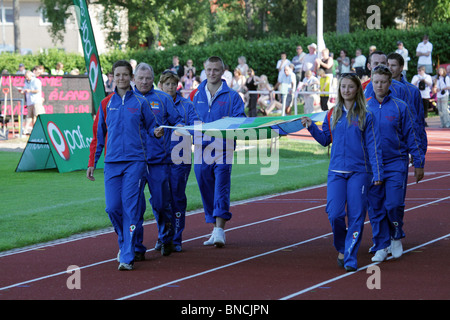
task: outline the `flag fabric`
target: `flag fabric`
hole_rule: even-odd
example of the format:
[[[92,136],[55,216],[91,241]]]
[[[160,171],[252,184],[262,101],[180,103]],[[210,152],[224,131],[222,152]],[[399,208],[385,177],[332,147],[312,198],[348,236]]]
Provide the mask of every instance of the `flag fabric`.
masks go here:
[[[86,0],[73,0],[76,10],[77,19],[79,24],[79,28],[83,50],[85,61],[87,71],[93,98],[93,110],[95,114],[100,105],[101,101],[105,98],[106,94],[103,80],[102,71],[96,45]]]
[[[162,125],[163,128],[174,129],[178,131],[182,134],[192,134],[196,131],[200,131],[205,134],[210,134],[216,136],[220,132],[225,137],[234,133],[237,140],[248,140],[266,138],[270,138],[274,136],[285,135],[300,131],[304,128],[301,122],[301,117],[305,116],[310,117],[312,121],[318,124],[322,123],[325,118],[327,111],[318,113],[287,116],[267,117],[229,117],[217,120],[212,122],[189,126],[178,127]]]

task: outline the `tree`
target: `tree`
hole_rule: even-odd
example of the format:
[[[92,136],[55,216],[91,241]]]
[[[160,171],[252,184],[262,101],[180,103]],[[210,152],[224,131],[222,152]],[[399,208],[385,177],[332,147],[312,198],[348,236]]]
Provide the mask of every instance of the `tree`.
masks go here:
[[[349,21],[350,7],[350,0],[339,0],[337,1],[336,14],[336,20],[337,22],[336,31],[338,34],[342,34],[349,33],[350,29]]]

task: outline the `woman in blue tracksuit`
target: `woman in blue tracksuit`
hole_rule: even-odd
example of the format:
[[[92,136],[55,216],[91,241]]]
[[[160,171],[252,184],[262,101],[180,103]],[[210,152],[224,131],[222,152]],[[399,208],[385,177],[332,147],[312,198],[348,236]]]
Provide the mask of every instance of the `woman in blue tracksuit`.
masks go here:
[[[172,163],[169,170],[169,181],[172,197],[172,210],[174,214],[174,235],[173,240],[174,250],[179,253],[182,249],[182,235],[185,225],[185,216],[187,204],[187,199],[185,191],[191,169],[192,155],[191,147],[192,145],[191,136],[177,136],[174,131],[171,135],[171,157]],[[174,101],[175,108],[183,119],[183,123],[187,125],[193,125],[194,119],[198,119],[191,101],[183,97],[177,90],[178,85],[180,78],[174,71],[167,70],[162,73],[160,80],[160,84],[161,89],[172,97]],[[172,130],[164,129],[170,132]]]
[[[119,248],[119,270],[133,270],[135,255],[136,229],[140,216],[139,204],[144,185],[143,180],[146,170],[147,151],[146,146],[147,135],[155,133],[156,119],[151,112],[145,98],[133,92],[130,84],[132,73],[132,66],[126,61],[122,60],[115,63],[112,69],[116,86],[114,93],[105,98],[102,102],[94,123],[94,135],[87,173],[87,179],[95,180],[93,175],[96,164],[103,150],[105,151],[104,166],[104,174],[106,211],[118,236]]]
[[[404,199],[408,169],[409,154],[411,154],[415,171],[416,183],[424,177],[424,165],[425,157],[421,143],[421,138],[418,131],[414,130],[414,123],[415,119],[412,113],[408,111],[407,103],[393,96],[389,89],[393,75],[386,66],[380,65],[372,70],[373,93],[367,99],[368,108],[377,120],[377,130],[380,137],[383,156],[383,162],[385,177],[384,184],[379,186],[372,186],[369,191],[369,216],[372,227],[374,245],[370,251],[376,253],[372,260],[379,262],[385,260],[390,250],[394,258],[400,257],[403,252],[401,240],[405,235],[403,229],[403,213]]]
[[[342,74],[339,81],[337,105],[330,111],[324,122],[321,130],[307,117],[302,117],[302,122],[308,129],[311,134],[321,145],[326,146],[332,143],[327,186],[327,205],[326,209],[334,236],[334,245],[338,253],[338,265],[349,271],[355,271],[357,267],[357,252],[361,241],[365,217],[367,209],[367,192],[371,183],[378,185],[382,184],[383,176],[382,157],[379,138],[376,133],[373,115],[367,110],[363,91],[360,80],[356,74]],[[348,229],[345,222],[346,214],[348,221]]]

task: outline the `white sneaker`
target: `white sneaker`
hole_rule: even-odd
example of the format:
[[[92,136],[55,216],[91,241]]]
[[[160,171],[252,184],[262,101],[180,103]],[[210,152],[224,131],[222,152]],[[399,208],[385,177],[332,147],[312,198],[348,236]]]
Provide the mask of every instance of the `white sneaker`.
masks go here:
[[[388,248],[384,248],[386,249],[377,250],[375,254],[372,258],[371,260],[374,262],[381,262],[383,261],[387,258],[388,254]]]
[[[225,244],[225,233],[223,229],[224,228],[219,228],[215,227],[213,232],[214,240],[214,244],[215,246],[220,248],[224,246]]]
[[[118,269],[120,271],[126,271],[133,270],[134,268],[133,264],[121,263],[120,262]]]
[[[395,258],[399,258],[401,257],[403,253],[403,249],[401,240],[399,239],[397,240],[391,240],[391,252],[393,257]]]
[[[206,246],[210,246],[214,245],[214,233],[212,233],[209,239],[202,244]]]

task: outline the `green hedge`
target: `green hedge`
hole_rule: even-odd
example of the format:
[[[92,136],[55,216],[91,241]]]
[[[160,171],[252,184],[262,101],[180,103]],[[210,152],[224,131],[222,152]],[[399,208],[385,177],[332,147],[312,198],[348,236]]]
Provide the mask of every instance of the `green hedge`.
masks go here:
[[[236,67],[238,56],[246,56],[248,65],[255,70],[257,75],[265,74],[269,77],[269,81],[274,84],[277,77],[276,63],[282,51],[286,52],[289,60],[296,54],[295,50],[297,45],[302,45],[305,52],[309,43],[316,42],[315,38],[298,35],[287,38],[279,37],[272,37],[260,40],[248,41],[241,38],[231,41],[219,42],[211,45],[183,46],[171,47],[161,51],[144,49],[129,51],[113,51],[100,57],[101,64],[105,73],[111,69],[113,63],[120,59],[135,59],[139,62],[143,61],[152,65],[157,76],[172,64],[172,56],[176,55],[180,57],[180,62],[183,66],[188,59],[192,59],[198,71],[203,69],[202,62],[212,55],[220,55],[231,70]],[[411,59],[408,64],[409,68],[408,75],[409,80],[416,73],[417,59],[414,54],[417,44],[422,41],[423,34],[428,34],[433,45],[433,63],[437,65],[438,59],[442,63],[450,63],[450,44],[447,40],[450,33],[450,25],[438,23],[409,30],[386,29],[374,30],[361,30],[345,35],[337,35],[333,33],[323,34],[326,45],[337,57],[341,48],[346,50],[352,58],[357,48],[361,48],[367,57],[369,45],[376,45],[378,49],[388,53],[396,50],[396,41],[401,40],[409,51]],[[64,65],[64,69],[68,72],[74,68],[78,68],[85,73],[84,59],[78,54],[69,54],[56,50],[51,50],[46,54],[28,55],[24,56],[4,53],[0,55],[0,69],[16,70],[19,63],[23,62],[27,68],[31,68],[35,65],[42,64],[49,70],[60,60]]]
[[[142,50],[127,52],[115,52],[110,54],[101,62],[105,69],[110,67],[114,61],[120,58],[133,58],[139,61],[145,61],[153,66],[157,75],[172,64],[172,56],[176,55],[180,57],[180,62],[183,66],[187,59],[192,59],[197,70],[201,70],[203,61],[212,55],[220,55],[231,70],[237,66],[237,59],[240,55],[247,57],[247,64],[254,69],[257,75],[265,74],[269,77],[269,81],[274,84],[277,78],[276,64],[282,51],[286,52],[289,60],[296,55],[296,46],[301,44],[306,52],[308,43],[316,42],[316,38],[308,37],[301,35],[296,35],[288,38],[274,37],[252,41],[248,41],[240,38],[232,41],[220,42],[206,46],[183,46],[168,48],[164,51],[148,50]],[[361,30],[345,35],[336,35],[336,33],[324,33],[324,40],[327,47],[338,57],[340,49],[346,49],[352,59],[357,48],[361,48],[364,55],[369,56],[369,45],[376,45],[379,50],[389,53],[397,49],[396,43],[400,39],[409,51],[410,58],[408,76],[409,80],[416,73],[417,61],[415,51],[424,34],[428,34],[433,47],[433,63],[437,65],[438,59],[442,63],[450,63],[450,44],[447,40],[450,33],[450,24],[435,23],[429,26],[424,26],[409,30],[386,29],[374,30]]]

